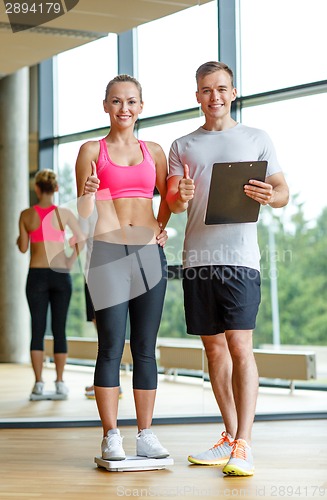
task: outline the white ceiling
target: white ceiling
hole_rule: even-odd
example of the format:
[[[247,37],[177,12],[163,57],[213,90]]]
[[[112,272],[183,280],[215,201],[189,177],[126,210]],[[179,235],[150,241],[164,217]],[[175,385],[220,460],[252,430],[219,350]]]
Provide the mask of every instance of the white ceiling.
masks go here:
[[[13,32],[4,6],[5,2],[0,2],[0,78],[10,74],[25,66],[31,66],[64,51],[92,41],[108,33],[122,33],[142,24],[190,7],[203,4],[210,0],[79,0],[75,7],[61,16],[37,27],[21,31]],[[38,5],[42,2],[38,1],[34,5]],[[46,5],[46,1],[41,3]]]

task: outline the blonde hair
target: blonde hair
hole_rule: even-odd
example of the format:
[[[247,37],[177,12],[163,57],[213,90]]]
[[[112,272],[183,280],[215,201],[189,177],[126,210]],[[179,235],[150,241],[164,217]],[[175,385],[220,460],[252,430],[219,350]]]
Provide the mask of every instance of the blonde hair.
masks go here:
[[[196,81],[198,85],[198,83],[200,78],[202,78],[208,75],[217,71],[221,71],[222,70],[227,72],[230,77],[231,81],[232,87],[234,87],[233,80],[233,72],[231,68],[224,63],[223,62],[215,61],[210,61],[203,64],[197,69],[196,74]]]
[[[54,193],[58,187],[57,176],[53,170],[47,169],[46,169],[39,171],[35,176],[35,183],[40,189],[42,193]]]
[[[140,101],[143,102],[142,97],[142,89],[141,85],[137,79],[129,75],[125,74],[120,74],[108,82],[105,93],[105,100],[104,98],[105,102],[107,98],[111,88],[115,83],[128,82],[132,83],[136,86],[140,96]]]

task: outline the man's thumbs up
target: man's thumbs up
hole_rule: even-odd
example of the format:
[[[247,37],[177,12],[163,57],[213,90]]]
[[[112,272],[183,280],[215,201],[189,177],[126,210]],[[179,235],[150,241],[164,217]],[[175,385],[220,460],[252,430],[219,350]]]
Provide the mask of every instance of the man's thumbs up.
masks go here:
[[[194,180],[190,178],[189,167],[187,164],[184,164],[184,174],[183,178],[180,179],[178,187],[180,200],[184,203],[186,203],[193,199],[194,195],[195,186],[194,184]]]
[[[184,167],[184,178],[186,179],[190,179],[189,174],[189,168],[187,164],[185,164]]]

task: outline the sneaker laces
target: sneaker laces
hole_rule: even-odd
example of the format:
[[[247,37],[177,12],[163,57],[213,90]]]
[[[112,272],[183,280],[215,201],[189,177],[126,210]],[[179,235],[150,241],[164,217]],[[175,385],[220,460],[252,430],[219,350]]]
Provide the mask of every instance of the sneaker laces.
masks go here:
[[[156,435],[152,433],[147,433],[149,434],[143,434],[142,439],[147,443],[152,445],[155,444],[157,445],[160,444],[158,439]]]
[[[222,436],[219,440],[211,449],[214,449],[222,445],[226,442],[231,445],[232,443],[229,438],[227,434],[228,433],[224,431],[221,435]]]
[[[232,449],[231,456],[232,458],[236,458],[244,460],[246,460],[246,449],[244,443],[239,440],[236,440],[231,443],[233,447]]]
[[[109,434],[111,435],[107,436],[108,440],[108,446],[113,446],[117,445],[122,446],[123,438],[120,434]]]

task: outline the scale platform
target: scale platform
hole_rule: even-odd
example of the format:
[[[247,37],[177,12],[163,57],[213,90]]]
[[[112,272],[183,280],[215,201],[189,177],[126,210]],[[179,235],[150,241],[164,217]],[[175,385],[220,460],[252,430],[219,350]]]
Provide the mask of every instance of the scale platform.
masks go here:
[[[57,392],[45,392],[41,395],[37,395],[32,393],[30,396],[30,401],[53,400],[66,400],[68,396],[67,395],[59,394],[55,393]]]
[[[159,459],[149,458],[137,456],[126,456],[126,459],[117,461],[109,460],[105,460],[100,457],[95,457],[94,461],[99,468],[104,468],[110,472],[140,471],[156,470],[163,469],[174,464],[174,460],[171,458],[163,458]]]

